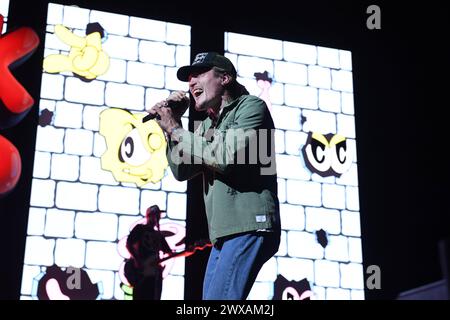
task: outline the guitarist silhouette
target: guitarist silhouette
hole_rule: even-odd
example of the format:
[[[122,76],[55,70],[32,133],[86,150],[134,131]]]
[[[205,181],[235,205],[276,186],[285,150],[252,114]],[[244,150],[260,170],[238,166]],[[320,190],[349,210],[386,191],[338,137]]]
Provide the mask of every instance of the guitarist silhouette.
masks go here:
[[[161,211],[157,205],[153,205],[146,210],[146,224],[137,224],[131,231],[127,239],[126,246],[132,257],[126,261],[124,270],[125,276],[130,284],[133,288],[133,300],[160,300],[162,288],[162,274],[164,267],[160,264],[169,259],[177,257],[186,257],[193,254],[198,250],[202,250],[213,245],[207,240],[196,241],[193,245],[188,246],[186,250],[179,252],[173,252],[166,241],[164,231],[160,230],[159,221],[161,217]],[[160,259],[161,251],[167,255]]]
[[[126,262],[124,271],[126,277],[133,288],[133,300],[159,300],[161,296],[162,286],[162,273],[163,269],[159,262],[159,257],[160,251],[170,254],[172,252],[164,236],[161,232],[159,226],[159,222],[161,215],[161,211],[157,205],[153,205],[146,210],[146,224],[137,224],[131,231],[127,239],[126,246],[132,257]]]

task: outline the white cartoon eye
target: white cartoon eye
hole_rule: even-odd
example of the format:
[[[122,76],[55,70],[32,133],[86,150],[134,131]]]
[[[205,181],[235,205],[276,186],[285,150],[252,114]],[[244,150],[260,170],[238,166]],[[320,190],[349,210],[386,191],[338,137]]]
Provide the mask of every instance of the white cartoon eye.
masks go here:
[[[331,165],[330,149],[325,145],[321,142],[313,138],[312,137],[311,143],[306,146],[306,152],[307,160],[314,169],[321,173],[325,172],[329,170]]]
[[[330,152],[332,156],[332,160],[331,165],[332,168],[339,176],[346,172],[350,168],[352,161],[351,156],[351,152],[348,150],[346,140],[337,143],[331,146]]]
[[[300,296],[296,289],[295,289],[292,287],[286,287],[283,292],[282,295],[282,300],[300,300]]]
[[[149,152],[145,149],[144,144],[139,134],[138,129],[134,128],[123,140],[119,150],[119,158],[121,162],[125,162],[133,166],[138,166],[142,165],[149,160],[151,156]]]

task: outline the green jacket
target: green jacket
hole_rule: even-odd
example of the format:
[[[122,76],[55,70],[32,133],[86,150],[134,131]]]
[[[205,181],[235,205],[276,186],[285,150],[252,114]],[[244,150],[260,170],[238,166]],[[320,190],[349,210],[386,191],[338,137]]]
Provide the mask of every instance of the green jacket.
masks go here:
[[[179,143],[169,141],[167,152],[168,161],[175,178],[180,181],[189,179],[198,174],[203,173],[205,207],[208,223],[210,240],[215,243],[218,238],[244,232],[266,229],[280,230],[279,205],[277,195],[277,181],[274,144],[274,124],[269,111],[264,101],[257,97],[249,95],[243,95],[225,106],[214,127],[210,118],[205,118],[194,133],[183,129],[178,129],[173,133],[179,136]]]

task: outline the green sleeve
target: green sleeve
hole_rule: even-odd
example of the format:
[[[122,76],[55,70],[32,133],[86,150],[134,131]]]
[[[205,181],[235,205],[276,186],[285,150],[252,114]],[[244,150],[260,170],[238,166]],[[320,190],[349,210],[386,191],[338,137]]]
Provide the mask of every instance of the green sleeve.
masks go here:
[[[175,147],[177,151],[182,153],[185,159],[191,163],[200,164],[225,175],[236,163],[256,163],[258,154],[257,147],[257,137],[260,133],[259,129],[267,129],[267,117],[271,117],[264,101],[258,98],[249,96],[239,107],[233,122],[230,127],[225,130],[216,130],[212,141],[208,140],[204,137],[185,130],[176,131],[180,141]]]

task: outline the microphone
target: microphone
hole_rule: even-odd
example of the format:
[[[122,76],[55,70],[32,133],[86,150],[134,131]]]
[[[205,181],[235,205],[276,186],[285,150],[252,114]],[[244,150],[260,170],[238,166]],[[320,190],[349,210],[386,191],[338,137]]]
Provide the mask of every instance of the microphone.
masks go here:
[[[181,108],[184,108],[188,102],[184,98],[183,100],[177,101],[169,100],[167,101],[167,105],[166,107],[173,109],[173,110]],[[156,113],[157,114],[149,114],[145,116],[142,120],[143,124],[144,123],[155,118],[159,120],[160,119],[160,115]]]

